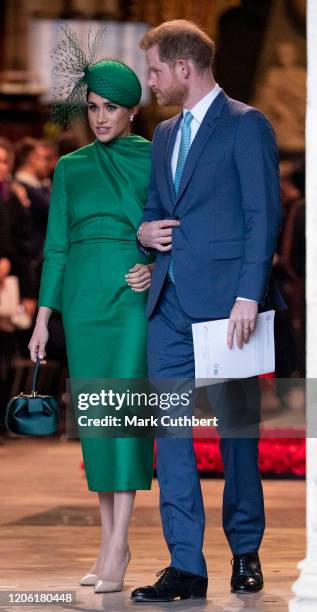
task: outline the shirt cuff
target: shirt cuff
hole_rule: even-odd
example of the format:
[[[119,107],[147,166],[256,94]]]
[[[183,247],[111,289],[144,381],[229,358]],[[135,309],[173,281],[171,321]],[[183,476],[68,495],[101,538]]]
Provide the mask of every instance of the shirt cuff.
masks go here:
[[[240,297],[236,297],[236,301],[246,301],[250,302],[257,303],[256,301],[251,299]]]

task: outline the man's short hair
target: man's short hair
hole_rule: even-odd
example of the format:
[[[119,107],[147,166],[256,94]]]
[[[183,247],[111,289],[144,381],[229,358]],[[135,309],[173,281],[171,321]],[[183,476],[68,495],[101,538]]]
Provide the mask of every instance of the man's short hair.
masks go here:
[[[211,68],[214,55],[215,47],[214,41],[202,30],[193,22],[179,19],[166,22],[146,32],[139,44],[140,48],[146,50],[156,45],[158,45],[159,57],[162,62],[173,64],[179,59],[184,58],[192,61],[195,65],[198,71],[204,71]]]
[[[41,143],[41,141],[34,138],[29,137],[25,137],[18,141],[15,147],[15,170],[19,170],[22,167],[27,163],[30,156],[37,148]]]

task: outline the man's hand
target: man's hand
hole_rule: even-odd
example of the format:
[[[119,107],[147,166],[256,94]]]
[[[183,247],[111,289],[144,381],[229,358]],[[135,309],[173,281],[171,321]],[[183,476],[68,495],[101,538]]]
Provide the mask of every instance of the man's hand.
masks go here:
[[[243,347],[243,343],[247,343],[251,334],[254,330],[256,325],[256,319],[258,311],[258,305],[256,302],[244,300],[237,300],[232,309],[229,320],[227,334],[227,345],[230,350],[233,345],[234,332],[235,332],[237,345],[240,349]]]
[[[160,221],[145,222],[141,224],[138,238],[142,246],[152,248],[162,252],[171,250],[172,246],[172,228],[180,225],[179,220],[158,220]]]

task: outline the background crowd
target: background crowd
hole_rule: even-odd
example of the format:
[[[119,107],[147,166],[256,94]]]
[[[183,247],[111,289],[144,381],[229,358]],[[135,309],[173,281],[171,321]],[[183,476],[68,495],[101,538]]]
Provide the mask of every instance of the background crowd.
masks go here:
[[[37,302],[43,257],[43,252],[48,215],[53,172],[60,153],[58,142],[26,137],[13,144],[7,138],[0,138],[0,283],[4,283],[5,276],[12,275],[18,277],[20,294],[20,305],[16,314],[12,317],[0,317],[0,345],[1,427],[4,425],[5,406],[11,394],[21,390],[17,388],[28,382],[25,378],[28,374],[29,367],[27,347],[37,310]],[[63,331],[60,319],[57,315],[51,322],[54,327],[50,342],[49,353],[51,359],[55,364],[56,375],[54,382],[59,379],[66,366]],[[62,390],[62,381],[57,386]]]

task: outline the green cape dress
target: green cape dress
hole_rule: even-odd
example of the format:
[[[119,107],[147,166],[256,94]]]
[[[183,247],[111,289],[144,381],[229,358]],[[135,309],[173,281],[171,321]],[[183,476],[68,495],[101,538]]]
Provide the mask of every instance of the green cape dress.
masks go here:
[[[131,290],[123,277],[135,263],[149,263],[136,247],[136,230],[146,201],[150,170],[150,143],[139,136],[133,135],[104,143],[97,141],[61,158],[55,170],[44,256],[39,305],[62,311],[70,375],[74,379],[129,378],[143,378],[147,376],[146,363],[146,340],[147,326],[144,312],[147,292],[138,293]],[[95,438],[80,436],[89,490],[104,491],[150,489],[153,467],[153,440],[144,438]]]

